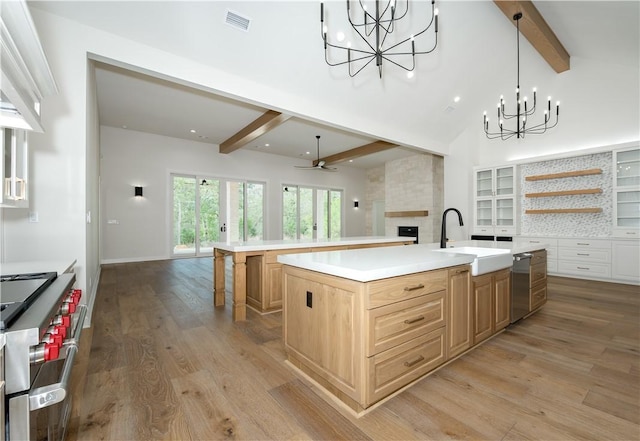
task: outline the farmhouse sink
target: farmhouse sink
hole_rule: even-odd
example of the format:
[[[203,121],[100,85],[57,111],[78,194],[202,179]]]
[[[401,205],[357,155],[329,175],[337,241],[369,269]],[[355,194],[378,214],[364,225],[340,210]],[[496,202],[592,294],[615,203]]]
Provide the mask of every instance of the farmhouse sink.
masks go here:
[[[462,246],[464,247],[452,247],[444,249],[434,249],[433,251],[448,253],[475,255],[475,259],[471,263],[471,274],[474,276],[485,274],[512,266],[513,257],[510,250],[504,249],[473,247]]]

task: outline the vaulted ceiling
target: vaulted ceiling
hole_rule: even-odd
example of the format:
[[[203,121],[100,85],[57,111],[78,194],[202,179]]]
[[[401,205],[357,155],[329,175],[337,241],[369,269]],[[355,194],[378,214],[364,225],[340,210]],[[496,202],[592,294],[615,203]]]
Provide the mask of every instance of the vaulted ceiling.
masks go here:
[[[382,125],[400,121],[405,129],[423,133],[432,145],[447,145],[469,126],[476,123],[481,131],[481,110],[493,106],[500,92],[513,89],[515,78],[515,30],[512,18],[514,8],[524,9],[526,19],[521,22],[522,34],[533,41],[538,53],[527,40],[521,38],[521,67],[523,80],[543,90],[546,80],[569,68],[573,57],[638,68],[640,49],[640,2],[631,1],[538,1],[532,2],[438,1],[440,13],[439,43],[433,54],[418,56],[415,76],[409,80],[403,71],[387,64],[381,80],[374,66],[350,79],[344,67],[330,67],[325,64],[320,34],[319,5],[314,1],[211,1],[75,2],[57,1],[53,2],[29,2],[30,6],[154,47],[280,89],[285,93],[318,96],[333,95],[337,110],[356,112],[360,109],[376,109]],[[100,124],[220,145],[221,152],[232,154],[238,147],[311,160],[316,159],[316,135],[321,135],[320,156],[334,162],[354,161],[350,165],[366,168],[415,152],[415,146],[377,137],[375,133],[355,133],[330,121],[311,120],[300,114],[289,114],[266,103],[230,98],[101,63],[96,63]],[[344,20],[344,3],[331,1],[324,5],[328,20],[339,31]],[[249,18],[252,23],[246,33],[224,23],[228,10]],[[418,29],[422,24],[415,15],[408,27]],[[425,2],[416,2],[416,10],[430,6]]]

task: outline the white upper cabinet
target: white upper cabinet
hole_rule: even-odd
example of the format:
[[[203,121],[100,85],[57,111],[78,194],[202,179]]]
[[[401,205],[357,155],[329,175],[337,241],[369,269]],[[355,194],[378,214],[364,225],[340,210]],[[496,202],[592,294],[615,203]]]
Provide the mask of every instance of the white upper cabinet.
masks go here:
[[[0,134],[0,151],[2,155],[0,158],[0,176],[1,180],[0,207],[8,207],[21,208],[28,207],[28,154],[27,133],[25,130],[9,128],[2,128]]]
[[[516,234],[516,200],[515,195],[516,191],[515,166],[505,166],[475,170],[474,189],[474,234],[502,236]]]
[[[0,127],[11,127],[42,132],[40,103],[43,97],[57,93],[57,89],[33,22],[26,1],[3,1],[0,10],[0,62],[0,97],[1,101],[0,116]]]
[[[614,164],[613,179],[614,198],[613,209],[614,210],[612,235],[615,237],[621,237],[636,238],[640,237],[640,147],[636,147],[627,149],[615,150],[613,153]]]

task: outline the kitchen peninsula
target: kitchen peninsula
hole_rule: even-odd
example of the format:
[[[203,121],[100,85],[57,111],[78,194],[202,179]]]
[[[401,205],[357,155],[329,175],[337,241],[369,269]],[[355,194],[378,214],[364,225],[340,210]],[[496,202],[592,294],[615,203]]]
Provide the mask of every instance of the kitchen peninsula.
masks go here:
[[[231,255],[233,264],[233,321],[245,321],[247,303],[262,313],[282,309],[282,265],[276,260],[279,255],[291,253],[307,253],[315,251],[329,251],[404,245],[413,244],[414,238],[404,237],[367,236],[365,237],[349,237],[322,239],[276,240],[238,242],[222,242],[214,243],[214,306],[221,306],[225,305],[225,255]]]
[[[472,277],[471,266],[477,255],[435,250],[433,245],[416,245],[409,247],[398,247],[282,255],[277,258],[283,265],[283,338],[289,362],[315,381],[348,408],[360,415],[385,398],[406,387],[448,361],[454,359],[480,342],[508,326],[511,301],[511,268],[505,267]],[[544,250],[541,245],[481,243],[486,246],[507,249],[510,254]],[[487,325],[488,334],[474,331]],[[478,245],[473,242],[463,242],[459,246]],[[479,283],[487,279],[489,284]]]

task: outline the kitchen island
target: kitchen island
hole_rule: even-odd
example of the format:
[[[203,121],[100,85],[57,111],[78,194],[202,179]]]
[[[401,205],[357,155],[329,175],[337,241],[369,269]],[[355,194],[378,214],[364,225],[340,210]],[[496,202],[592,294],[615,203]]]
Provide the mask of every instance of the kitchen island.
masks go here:
[[[437,251],[430,244],[407,247],[282,255],[277,259],[284,265],[283,288],[284,293],[283,338],[288,361],[320,385],[343,405],[360,415],[385,398],[391,396],[509,325],[510,297],[510,268],[502,268],[494,272],[471,277],[470,266],[476,255]],[[541,248],[530,245],[511,245],[508,251],[525,252]],[[483,281],[477,291],[481,300],[488,299],[488,306],[477,304],[472,281]],[[477,322],[481,325],[483,333],[475,333]]]
[[[244,242],[222,242],[214,243],[214,306],[225,306],[225,255],[231,255],[233,264],[232,270],[233,284],[233,321],[243,321],[246,317],[246,309],[247,303],[260,312],[270,312],[282,309],[282,266],[277,260],[278,256],[291,253],[309,253],[315,251],[343,250],[404,245],[413,244],[414,238],[404,237],[367,236],[363,237],[347,237],[328,239],[272,240]]]

